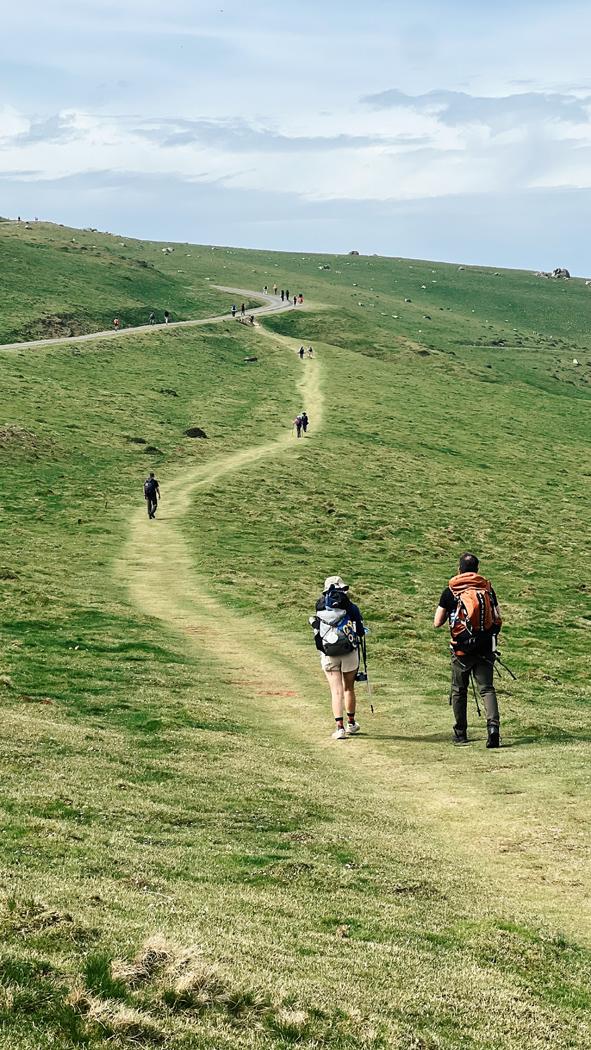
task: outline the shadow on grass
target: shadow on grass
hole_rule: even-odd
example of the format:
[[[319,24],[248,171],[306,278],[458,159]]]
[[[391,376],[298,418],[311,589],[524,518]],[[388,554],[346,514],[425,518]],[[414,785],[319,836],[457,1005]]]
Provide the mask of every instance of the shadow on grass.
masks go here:
[[[578,733],[568,733],[561,731],[555,732],[547,732],[533,733],[517,737],[502,745],[505,748],[520,746],[527,746],[532,744],[549,745],[559,743],[580,743],[591,742],[591,733],[585,731]]]
[[[430,743],[434,744],[443,742],[447,743],[451,741],[451,732],[439,732],[435,733],[422,735],[382,734],[376,735],[376,739],[388,741]]]
[[[569,733],[559,730],[553,731],[540,731],[502,740],[501,749],[507,749],[535,744],[546,745],[560,743],[572,743],[591,742],[591,732],[583,731],[579,733]],[[447,732],[440,732],[419,735],[407,734],[376,734],[375,740],[392,741],[404,743],[424,743],[429,744],[446,743],[453,743],[451,730]],[[484,731],[481,735],[469,737],[468,745],[484,743],[486,737]]]

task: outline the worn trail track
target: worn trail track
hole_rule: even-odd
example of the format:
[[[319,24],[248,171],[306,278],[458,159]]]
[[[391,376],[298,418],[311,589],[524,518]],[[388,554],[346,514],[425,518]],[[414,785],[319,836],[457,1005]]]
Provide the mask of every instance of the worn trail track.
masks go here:
[[[403,807],[424,830],[424,838],[445,862],[457,870],[468,896],[479,898],[486,878],[488,901],[480,906],[528,909],[533,920],[591,943],[591,919],[588,912],[589,884],[584,857],[578,852],[572,854],[572,863],[556,871],[547,837],[532,839],[531,814],[513,805],[511,798],[491,792],[487,779],[465,774],[455,761],[433,763],[433,750],[403,735],[391,736],[391,715],[378,717],[370,726],[372,733],[342,745],[334,745],[329,736],[325,688],[309,647],[305,650],[296,639],[287,653],[285,639],[255,614],[237,614],[213,596],[208,580],[198,574],[183,534],[183,521],[201,492],[212,487],[224,476],[241,473],[261,462],[296,454],[302,446],[287,432],[271,440],[230,453],[167,481],[161,517],[150,523],[143,508],[132,516],[129,539],[117,565],[117,576],[141,610],[182,635],[187,645],[216,663],[242,707],[244,720],[261,731],[289,736],[302,747],[313,747],[320,761],[332,764],[336,776],[344,774],[352,785],[372,794],[376,808],[387,812],[389,806]],[[320,360],[305,360],[300,385],[301,397],[314,421],[314,435],[321,429],[323,403]],[[261,329],[259,334],[295,353],[294,342]],[[399,717],[404,717],[404,705],[421,704],[419,690],[416,696],[400,697]],[[571,897],[565,908],[565,892]]]

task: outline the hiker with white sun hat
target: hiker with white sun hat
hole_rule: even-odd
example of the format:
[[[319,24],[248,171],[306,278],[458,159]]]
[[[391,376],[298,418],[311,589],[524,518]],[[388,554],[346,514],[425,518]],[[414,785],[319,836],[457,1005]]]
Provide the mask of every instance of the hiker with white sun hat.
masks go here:
[[[320,653],[321,665],[330,687],[333,713],[336,725],[332,738],[342,740],[359,732],[360,727],[355,718],[356,709],[355,680],[359,670],[360,655],[365,633],[361,612],[348,596],[349,587],[339,575],[326,577],[323,592],[316,604],[316,615],[308,620],[314,631],[315,646]]]

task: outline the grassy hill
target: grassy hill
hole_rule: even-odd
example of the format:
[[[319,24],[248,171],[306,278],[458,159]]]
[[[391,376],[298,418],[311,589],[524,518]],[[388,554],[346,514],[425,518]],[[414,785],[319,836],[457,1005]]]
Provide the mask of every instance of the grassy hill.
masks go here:
[[[3,355],[1,558],[3,711],[1,1046],[29,1048],[89,1046],[412,1048],[418,1050],[590,1046],[589,796],[590,436],[591,300],[583,282],[553,283],[520,273],[378,258],[301,256],[184,246],[164,257],[159,246],[39,224],[30,229],[0,226],[6,283],[3,339],[45,333],[41,318],[75,316],[86,329],[108,327],[113,316],[144,321],[147,306],[190,318],[218,312],[228,298],[206,287],[213,282],[255,289],[275,283],[306,296],[307,309],[266,319],[264,331],[228,323]],[[504,654],[519,681],[499,680],[504,746],[497,754],[484,750],[484,728],[471,709],[473,745],[458,751],[450,746],[446,639],[430,627],[434,607],[462,549],[475,547],[498,591],[506,620]],[[329,707],[306,620],[326,573],[347,576],[369,622],[375,716],[360,691],[361,738],[333,745]],[[156,523],[146,520],[140,487],[148,468],[157,470],[164,498]],[[291,418],[304,406],[312,417],[309,436],[298,443],[290,432]],[[316,358],[299,362],[295,349],[313,343]],[[207,440],[186,437],[191,426],[203,427]]]

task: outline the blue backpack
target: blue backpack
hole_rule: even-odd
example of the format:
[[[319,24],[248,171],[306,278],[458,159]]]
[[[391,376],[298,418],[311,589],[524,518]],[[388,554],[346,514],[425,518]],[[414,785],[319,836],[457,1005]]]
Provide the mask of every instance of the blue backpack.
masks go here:
[[[349,602],[346,593],[340,589],[331,587],[324,597],[324,609],[317,610],[316,618],[323,652],[330,656],[341,656],[353,652],[360,644],[355,621],[348,610]]]

